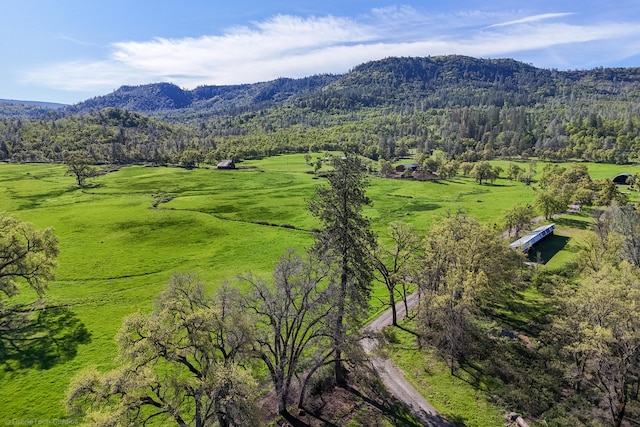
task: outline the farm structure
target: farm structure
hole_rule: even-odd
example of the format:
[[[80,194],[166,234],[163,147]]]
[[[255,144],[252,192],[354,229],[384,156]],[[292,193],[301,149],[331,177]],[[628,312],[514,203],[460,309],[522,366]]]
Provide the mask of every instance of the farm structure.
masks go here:
[[[522,252],[526,252],[535,244],[539,242],[544,238],[549,235],[553,233],[555,226],[554,224],[547,224],[539,227],[523,236],[509,245],[510,248],[517,249],[521,250]]]
[[[418,170],[420,165],[412,163],[410,164],[402,164],[395,167],[396,172],[403,172],[407,169],[412,169],[410,170],[414,171]]]
[[[234,169],[236,168],[235,163],[231,160],[226,160],[226,159],[220,161],[217,166],[217,169]]]
[[[635,180],[633,175],[629,173],[622,173],[613,178],[613,182],[620,185],[624,185],[626,184],[633,183]]]

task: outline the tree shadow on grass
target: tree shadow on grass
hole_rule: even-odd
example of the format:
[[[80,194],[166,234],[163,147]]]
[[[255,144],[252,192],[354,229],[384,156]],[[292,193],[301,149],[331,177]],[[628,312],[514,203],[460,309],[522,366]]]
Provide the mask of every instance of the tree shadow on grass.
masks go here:
[[[505,405],[515,412],[538,416],[551,408],[560,398],[562,393],[566,391],[566,384],[558,367],[551,363],[551,356],[548,352],[540,351],[521,335],[511,334],[503,335],[490,331],[477,329],[470,331],[474,337],[465,358],[458,361],[458,367],[455,371],[454,376],[486,394],[493,402],[503,406]]]
[[[562,217],[557,218],[553,218],[557,228],[563,228],[586,229],[590,229],[593,224],[593,220],[590,218],[586,218],[582,219],[578,218]]]
[[[78,186],[70,186],[65,188],[52,190],[48,192],[34,194],[32,195],[24,195],[20,196],[21,204],[19,209],[33,209],[39,207],[48,200],[58,198],[68,194],[72,194],[78,190]]]
[[[551,235],[530,249],[528,255],[528,259],[532,262],[543,264],[545,264],[549,261],[566,246],[570,238],[565,236]]]
[[[428,211],[435,210],[441,207],[439,204],[426,202],[427,201],[414,200],[409,203],[406,208],[407,209],[411,212],[422,211]]]
[[[78,345],[89,343],[91,339],[90,333],[85,326],[67,306],[47,306],[40,304],[23,304],[9,307],[0,307],[0,367],[6,372],[28,368],[49,369],[59,363],[66,362],[76,356]]]

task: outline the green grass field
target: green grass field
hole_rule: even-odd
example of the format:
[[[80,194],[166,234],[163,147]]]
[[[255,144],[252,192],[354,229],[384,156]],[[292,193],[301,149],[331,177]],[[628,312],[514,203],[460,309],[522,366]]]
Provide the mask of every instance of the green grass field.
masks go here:
[[[324,183],[323,178],[315,179],[302,155],[288,155],[241,163],[242,170],[220,171],[210,168],[187,170],[178,168],[131,166],[90,180],[91,187],[81,190],[61,165],[0,165],[0,210],[9,212],[39,228],[53,227],[61,243],[56,280],[48,285],[47,302],[67,306],[90,331],[90,342],[79,345],[76,357],[46,369],[18,369],[0,368],[0,420],[52,420],[66,417],[61,401],[70,379],[80,369],[92,364],[104,369],[113,367],[116,353],[114,338],[124,316],[138,310],[147,311],[173,272],[193,272],[213,289],[225,279],[249,272],[268,277],[278,257],[290,246],[302,251],[313,243],[311,229],[319,225],[306,209],[316,187]],[[374,204],[364,210],[382,241],[387,225],[396,220],[410,222],[424,233],[437,218],[462,210],[488,224],[500,224],[503,213],[517,203],[533,203],[535,191],[519,183],[500,179],[493,185],[478,185],[468,178],[460,177],[451,181],[425,182],[371,178],[368,194]],[[589,165],[595,177],[627,172],[635,173],[637,168],[608,165]],[[172,200],[153,208],[155,194],[172,195]],[[18,299],[28,300],[34,296],[25,291]]]

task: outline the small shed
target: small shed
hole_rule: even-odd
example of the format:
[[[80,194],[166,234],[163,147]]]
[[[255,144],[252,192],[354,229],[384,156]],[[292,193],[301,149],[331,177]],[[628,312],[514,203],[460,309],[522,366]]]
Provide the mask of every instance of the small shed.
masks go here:
[[[634,178],[632,174],[628,173],[622,173],[613,178],[613,182],[616,184],[622,185],[626,185],[629,178],[631,178],[631,182],[633,182]]]
[[[234,164],[233,160],[226,159],[220,161],[217,166],[217,169],[236,169],[235,162]]]
[[[398,172],[403,173],[407,168],[412,170],[413,171],[419,170],[418,169],[420,165],[418,164],[411,163],[409,164],[402,164],[395,167],[396,172]]]

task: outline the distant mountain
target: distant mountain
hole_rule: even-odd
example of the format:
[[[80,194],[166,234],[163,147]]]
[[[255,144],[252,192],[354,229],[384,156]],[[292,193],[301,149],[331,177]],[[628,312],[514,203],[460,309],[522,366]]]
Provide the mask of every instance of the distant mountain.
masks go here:
[[[23,105],[30,106],[45,107],[43,108],[57,109],[62,108],[68,106],[67,104],[55,103],[51,102],[33,101],[18,100],[4,99],[0,99],[0,103],[9,104]]]
[[[563,71],[542,69],[511,59],[482,59],[453,55],[455,56],[389,58],[360,65],[328,86],[323,91],[308,97],[306,104],[318,108],[326,108],[330,105],[342,109],[363,107],[384,106],[397,109],[418,109],[482,106],[534,106],[556,97],[621,98],[638,95],[640,87],[640,68],[597,69],[585,71]]]
[[[29,118],[47,116],[67,106],[68,105],[48,102],[1,99],[0,99],[0,118],[7,117],[22,117]]]
[[[557,160],[579,158],[583,160],[623,164],[640,161],[640,68],[598,68],[591,70],[565,71],[542,69],[510,59],[480,59],[463,56],[394,57],[359,65],[343,75],[320,75],[297,79],[282,78],[262,83],[221,86],[202,86],[189,91],[170,83],[124,86],[109,94],[56,110],[35,105],[0,103],[0,160],[25,161],[60,161],[66,152],[84,150],[97,162],[125,163],[140,162],[190,164],[226,159],[240,160],[283,153],[349,149],[373,159],[402,157],[413,151],[441,150],[447,157],[465,161],[522,155]]]
[[[220,86],[201,86],[191,90],[185,90],[171,83],[158,83],[136,86],[123,86],[110,94],[93,98],[66,108],[66,112],[75,113],[83,113],[109,107],[122,108],[141,113],[158,115],[167,114],[176,110],[183,110],[192,112],[205,111],[212,113],[232,113],[245,110],[267,107],[285,102],[295,96],[311,93],[336,80],[338,76],[326,75],[319,75],[300,79],[282,78],[267,82],[248,84]]]
[[[319,75],[298,79],[283,78],[261,83],[221,86],[202,86],[188,91],[170,83],[157,83],[138,86],[123,86],[110,94],[93,98],[64,109],[65,113],[84,113],[110,107],[121,108],[174,121],[203,119],[218,115],[231,115],[287,104],[316,111],[348,111],[365,107],[387,106],[395,108],[405,107],[419,109],[490,105],[501,107],[505,105],[532,106],[558,96],[620,97],[637,95],[640,87],[640,68],[597,69],[584,71],[562,71],[542,69],[510,59],[482,59],[456,55],[433,57],[394,57],[362,64],[343,75]]]

